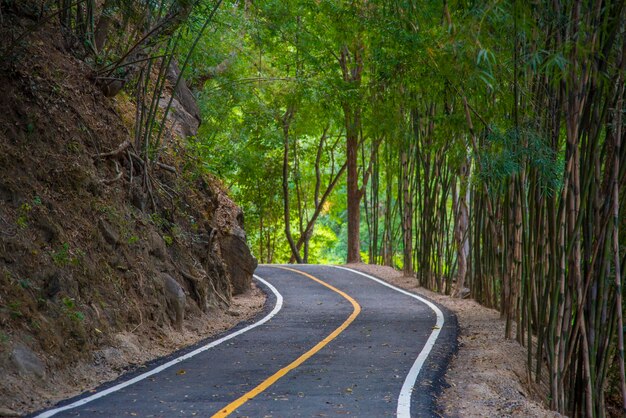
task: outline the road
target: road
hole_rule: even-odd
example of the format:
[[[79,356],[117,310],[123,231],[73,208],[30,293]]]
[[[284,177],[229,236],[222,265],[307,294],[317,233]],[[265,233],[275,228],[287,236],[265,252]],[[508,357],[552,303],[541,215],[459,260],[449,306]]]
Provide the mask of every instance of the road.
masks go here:
[[[435,415],[434,397],[442,386],[442,376],[456,344],[456,319],[442,308],[420,298],[389,286],[370,276],[340,267],[304,265],[300,266],[260,266],[256,272],[256,280],[268,293],[267,309],[258,318],[216,338],[159,361],[138,373],[125,376],[95,392],[63,402],[53,409],[39,413],[38,417],[170,417],[174,416],[253,417],[328,417],[348,415],[358,417],[418,417]]]

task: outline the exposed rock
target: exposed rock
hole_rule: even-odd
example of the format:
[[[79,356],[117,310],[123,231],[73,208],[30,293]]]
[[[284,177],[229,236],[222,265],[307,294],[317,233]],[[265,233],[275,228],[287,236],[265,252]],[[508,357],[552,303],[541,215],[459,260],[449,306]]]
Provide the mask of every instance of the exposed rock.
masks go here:
[[[242,293],[249,289],[253,273],[258,264],[257,260],[253,257],[248,246],[247,247],[245,233],[241,227],[233,227],[229,235],[224,236],[220,241],[220,248],[222,257],[226,266],[227,271],[230,275],[234,295]]]
[[[171,102],[168,116],[173,122],[173,131],[176,136],[181,137],[187,137],[196,135],[200,124],[197,119],[193,117],[175,97]],[[164,98],[159,100],[159,106],[164,109],[165,109],[170,101],[170,98]]]
[[[175,315],[175,325],[177,330],[181,331],[183,323],[186,298],[184,291],[180,285],[173,277],[166,273],[161,273],[161,278],[163,281],[164,291],[170,312]]]
[[[177,100],[178,100],[185,111],[195,119],[199,125],[201,122],[200,110],[192,93],[188,87],[184,78],[181,78],[175,90],[174,95]],[[176,82],[180,75],[180,70],[176,62],[172,62],[169,69],[167,77],[172,86],[176,85]]]
[[[240,316],[240,313],[239,312],[235,310],[229,309],[226,313],[231,316]]]
[[[146,211],[147,198],[148,199],[147,193],[144,192],[140,186],[135,185],[132,187],[131,198],[131,203],[138,209],[142,212]]]
[[[191,295],[196,302],[198,306],[202,312],[207,312],[211,307],[209,303],[208,277],[205,271],[201,271],[201,277],[197,277],[196,275],[188,273],[182,270],[181,269],[181,273],[186,280],[189,286]]]
[[[218,242],[212,242],[209,246],[205,259],[203,261],[203,270],[207,275],[207,279],[203,282],[207,287],[206,309],[208,310],[221,307],[225,307],[229,305],[227,298],[232,294],[232,288],[228,274],[226,271],[226,266],[222,258],[218,256],[220,250]]]
[[[469,298],[469,297],[471,293],[470,289],[466,287],[462,287],[464,288],[458,289],[455,293],[455,297],[462,299],[464,299]]]
[[[124,352],[133,356],[138,356],[141,351],[139,347],[140,344],[137,338],[137,336],[130,333],[123,332],[115,335],[114,340],[116,344],[116,347]]]
[[[173,62],[168,71],[167,78],[171,86],[176,86],[171,102],[169,113],[169,117],[173,122],[173,130],[176,135],[180,137],[187,137],[196,135],[201,122],[200,111],[193,95],[183,78],[179,79],[180,73],[177,63]],[[159,104],[161,108],[165,109],[170,101],[170,97],[160,99]]]
[[[118,245],[120,240],[119,235],[113,230],[112,226],[102,219],[100,219],[98,223],[99,229],[105,241],[114,246]]]
[[[29,348],[21,344],[16,345],[11,353],[11,359],[21,376],[32,374],[40,378],[44,378],[46,374],[45,365]]]
[[[149,253],[154,256],[161,260],[165,260],[167,253],[165,242],[161,236],[155,230],[150,230],[147,237],[148,241]]]

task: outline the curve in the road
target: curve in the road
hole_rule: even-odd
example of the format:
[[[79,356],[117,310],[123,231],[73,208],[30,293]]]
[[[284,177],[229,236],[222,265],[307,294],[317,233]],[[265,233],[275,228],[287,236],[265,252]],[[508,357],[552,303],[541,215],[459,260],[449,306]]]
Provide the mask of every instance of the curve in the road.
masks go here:
[[[291,363],[284,367],[262,382],[254,388],[228,405],[217,413],[212,416],[212,418],[222,418],[228,416],[238,408],[264,391],[290,371],[296,368],[319,351],[340,334],[354,321],[361,311],[361,307],[356,300],[344,292],[312,275],[302,271],[282,266],[275,266],[275,267],[302,275],[320,284],[337,293],[350,302],[354,310],[347,319],[338,327],[322,340]]]
[[[244,416],[311,416],[314,412],[320,414],[352,413],[361,416],[431,416],[435,413],[433,399],[456,343],[456,319],[448,312],[442,313],[436,305],[421,297],[393,286],[373,276],[340,266],[292,266],[259,266],[257,273],[266,278],[255,277],[270,295],[262,319],[209,343],[204,342],[199,348],[190,347],[187,354],[165,358],[153,369],[81,399],[68,400],[65,405],[43,412],[37,417],[49,417],[61,412],[65,416],[120,416],[124,414],[152,416],[185,416],[198,415],[221,417],[234,413]],[[189,371],[183,375],[167,369],[186,360],[184,367]]]
[[[283,297],[274,286],[258,276],[254,275],[255,278],[269,288],[276,297],[276,305],[264,318],[241,329],[209,343],[181,356],[175,358],[149,371],[136,376],[133,378],[96,393],[92,395],[78,400],[70,404],[45,411],[40,414],[36,415],[36,418],[46,418],[51,417],[61,412],[76,408],[125,388],[156,374],[161,372],[181,362],[197,355],[238,336],[259,326],[267,322],[281,310],[283,305]]]
[[[349,268],[338,266],[333,267],[345,270],[358,274],[385,286],[415,299],[425,304],[435,312],[437,320],[435,325],[425,345],[413,364],[405,379],[398,398],[397,405],[397,418],[411,418],[411,397],[417,378],[441,331],[445,323],[444,316],[440,309],[433,303],[419,296],[394,286],[377,278],[362,272]]]

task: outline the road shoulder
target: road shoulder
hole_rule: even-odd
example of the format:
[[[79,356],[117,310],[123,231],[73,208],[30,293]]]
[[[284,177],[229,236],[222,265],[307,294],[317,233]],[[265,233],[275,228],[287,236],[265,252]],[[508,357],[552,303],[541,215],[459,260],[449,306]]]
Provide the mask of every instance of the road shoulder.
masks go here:
[[[204,323],[195,318],[193,322],[186,320],[182,334],[173,332],[161,341],[148,343],[138,340],[130,353],[123,352],[118,357],[115,365],[105,362],[97,364],[80,364],[80,380],[73,385],[61,386],[53,393],[47,394],[31,404],[30,412],[33,416],[53,406],[57,407],[69,404],[97,392],[107,389],[137,376],[164,363],[188,353],[256,322],[270,311],[276,303],[276,298],[263,283],[253,282],[250,291],[234,296],[230,307],[224,310],[216,310],[201,318]]]
[[[450,417],[509,416],[559,417],[560,415],[544,407],[542,403],[547,393],[547,389],[529,383],[526,378],[526,349],[514,341],[504,339],[504,321],[500,320],[498,311],[480,306],[475,300],[453,298],[432,292],[417,286],[416,279],[402,277],[402,273],[388,267],[363,264],[351,264],[345,266],[378,277],[393,285],[426,297],[453,311],[457,315],[459,325],[458,350],[451,360],[443,378],[444,382],[437,403],[439,415]]]

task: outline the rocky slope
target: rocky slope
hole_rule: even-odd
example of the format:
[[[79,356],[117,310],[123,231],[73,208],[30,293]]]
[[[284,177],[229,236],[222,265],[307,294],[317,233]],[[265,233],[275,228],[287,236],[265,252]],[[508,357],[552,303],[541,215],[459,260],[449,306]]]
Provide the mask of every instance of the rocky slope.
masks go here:
[[[17,50],[0,60],[0,372],[0,414],[30,411],[60,397],[82,390],[125,369],[129,363],[138,363],[220,330],[255,312],[263,304],[258,292],[248,300],[234,295],[251,293],[251,276],[257,264],[246,246],[242,214],[216,179],[203,175],[198,165],[186,151],[182,140],[171,140],[163,152],[162,168],[149,172],[154,189],[148,194],[142,174],[127,152],[116,152],[132,132],[133,106],[128,96],[106,99],[90,80],[91,68],[67,52],[57,30],[49,24],[26,36]],[[189,92],[178,89],[172,119],[174,131],[189,135],[197,126],[199,116],[189,109]],[[0,37],[29,29],[31,17],[5,11],[1,16]]]

